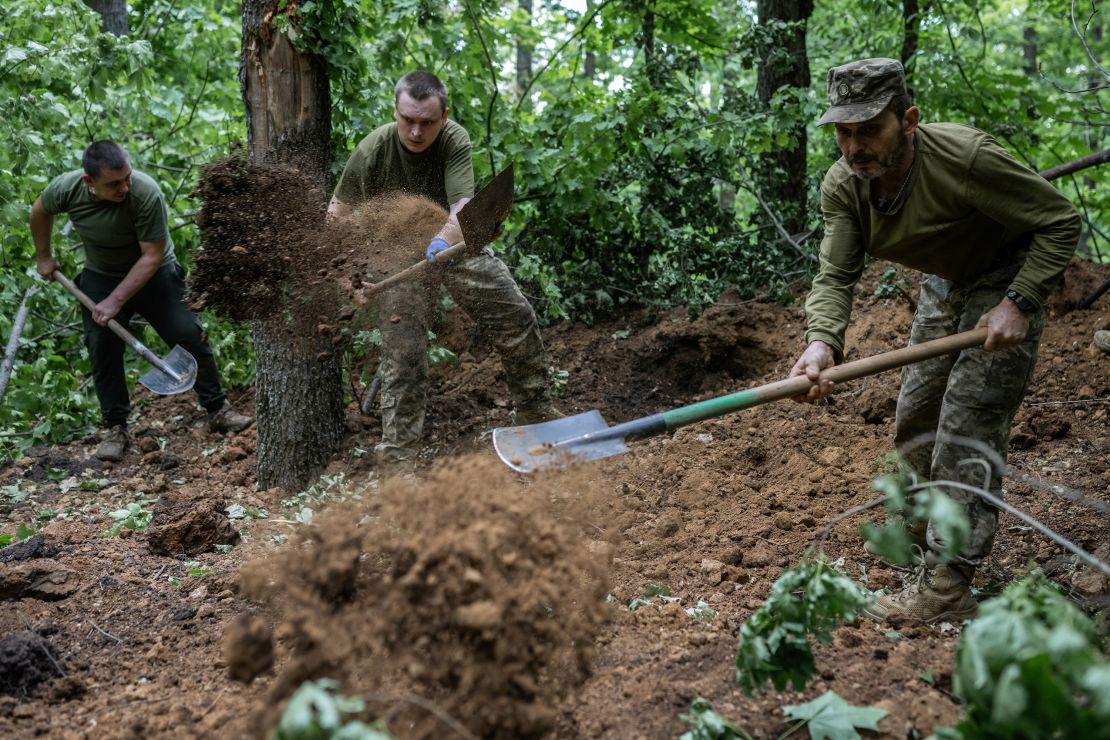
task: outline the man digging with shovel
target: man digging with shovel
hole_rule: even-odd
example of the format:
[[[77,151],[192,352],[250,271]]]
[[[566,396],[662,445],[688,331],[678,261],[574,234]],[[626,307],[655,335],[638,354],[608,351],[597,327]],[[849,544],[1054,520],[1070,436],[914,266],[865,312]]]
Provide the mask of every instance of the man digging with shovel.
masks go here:
[[[395,122],[379,127],[360,142],[345,167],[328,208],[329,218],[346,219],[353,213],[354,207],[380,194],[399,190],[428,198],[449,210],[450,217],[427,247],[426,258],[434,263],[437,254],[464,240],[457,214],[475,194],[469,135],[462,126],[448,119],[447,89],[437,76],[418,70],[402,77],[395,86]],[[485,248],[442,267],[437,276],[458,304],[478,323],[500,354],[519,423],[530,424],[560,416],[549,401],[548,359],[537,328],[536,315],[504,264]],[[423,432],[427,391],[427,324],[432,295],[427,286],[415,281],[392,286],[378,298],[379,327],[382,339],[381,381],[382,439],[376,449],[381,477],[413,474]]]
[[[107,431],[95,453],[104,461],[121,461],[131,442],[127,427],[130,406],[124,371],[124,341],[108,325],[115,318],[124,326],[136,312],[145,318],[170,348],[179,345],[196,359],[195,389],[206,412],[209,431],[236,432],[248,427],[253,419],[235,411],[226,400],[213,354],[195,315],[185,306],[185,272],[177,261],[168,227],[163,195],[157,183],[147,175],[132,169],[127,152],[112,140],[93,142],[84,152],[81,168],[56,177],[35,201],[31,209],[30,224],[36,250],[37,272],[48,281],[53,280],[60,267],[50,248],[55,214],[67,213],[82,242],[85,253],[85,267],[75,282],[96,306],[82,309],[84,335],[91,363],[95,389]]]
[[[817,125],[832,123],[842,156],[826,174],[820,191],[826,232],[820,248],[821,266],[806,303],[808,346],[790,373],[817,381],[819,372],[841,361],[854,288],[869,256],[890,260],[925,273],[908,343],[912,345],[979,326],[988,329],[984,345],[903,367],[894,440],[905,462],[920,479],[959,482],[1001,495],[1000,472],[992,466],[987,480],[975,450],[953,438],[981,439],[1005,461],[1012,422],[1031,376],[1044,323],[1044,301],[1063,274],[1078,241],[1080,222],[1074,207],[1044,179],[1020,164],[986,133],[951,123],[920,123],[920,112],[909,100],[901,64],[891,59],[866,59],[831,69],[827,77],[830,106]],[[969,540],[954,562],[939,563],[940,545],[931,526],[910,532],[923,554],[917,581],[898,594],[882,597],[864,613],[881,621],[900,614],[928,621],[967,619],[978,610],[969,588],[977,565],[990,554],[999,511],[971,492],[951,487],[944,492],[963,507],[971,525]],[[832,391],[831,380],[813,386],[803,400],[815,401]],[[920,444],[921,435],[933,435],[931,442]]]

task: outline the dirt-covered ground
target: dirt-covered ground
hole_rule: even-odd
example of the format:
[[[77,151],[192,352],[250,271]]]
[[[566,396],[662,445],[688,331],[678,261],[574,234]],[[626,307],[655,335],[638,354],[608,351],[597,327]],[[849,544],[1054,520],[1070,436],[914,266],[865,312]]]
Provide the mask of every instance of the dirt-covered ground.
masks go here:
[[[897,372],[850,383],[828,405],[771,404],[632,445],[631,454],[560,473],[526,477],[510,474],[493,456],[487,430],[510,423],[508,395],[497,359],[461,316],[440,335],[462,358],[458,365],[434,370],[422,477],[378,486],[372,460],[379,422],[350,403],[344,448],[318,484],[305,493],[254,489],[254,428],[233,436],[207,434],[191,397],[154,398],[138,393],[139,418],[131,425],[139,445],[121,465],[102,465],[92,457],[97,439],[36,451],[0,470],[0,533],[37,518],[42,537],[0,557],[0,733],[22,737],[236,737],[264,733],[300,680],[329,674],[368,699],[368,716],[386,716],[398,737],[454,737],[665,738],[684,731],[679,716],[698,695],[757,737],[775,737],[788,727],[779,708],[833,689],[851,702],[886,708],[883,737],[919,737],[960,714],[949,690],[957,629],[904,624],[896,630],[864,620],[836,631],[833,643],[816,647],[818,674],[803,693],[770,692],[746,698],[734,682],[738,626],[759,606],[783,568],[795,563],[830,518],[875,496],[870,487],[891,448]],[[612,423],[784,377],[801,347],[801,307],[744,302],[727,295],[693,321],[682,310],[654,317],[638,313],[594,327],[561,323],[544,332],[554,365],[567,374],[558,405],[568,414],[597,408]],[[1007,484],[1009,500],[1088,550],[1110,557],[1108,518],[1049,490],[1055,484],[1110,502],[1110,359],[1091,345],[1093,331],[1110,327],[1110,297],[1083,311],[1071,310],[1110,270],[1076,262],[1054,299],[1035,378],[1015,427],[1009,462],[1026,481]],[[993,556],[976,583],[985,598],[1035,562],[1082,602],[1104,605],[1110,586],[1018,520],[1003,515]],[[880,266],[862,284],[849,337],[852,359],[902,346],[913,312],[906,296],[875,297]],[[859,517],[838,525],[824,542],[827,555],[873,588],[900,586],[901,575],[864,554],[856,533]],[[104,536],[127,504],[154,514],[149,530]],[[627,610],[648,583],[665,585],[678,600]],[[702,623],[686,611],[706,601],[718,615]],[[233,394],[238,406],[251,408],[250,388]]]

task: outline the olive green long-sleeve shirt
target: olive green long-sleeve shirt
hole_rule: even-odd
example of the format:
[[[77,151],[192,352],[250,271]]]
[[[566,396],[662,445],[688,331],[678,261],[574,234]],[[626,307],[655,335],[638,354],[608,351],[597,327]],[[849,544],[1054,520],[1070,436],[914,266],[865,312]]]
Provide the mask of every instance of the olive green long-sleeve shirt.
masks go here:
[[[1027,257],[1010,287],[1040,306],[1063,274],[1078,241],[1081,220],[1072,204],[1043,178],[1019,163],[989,135],[967,126],[947,123],[921,124],[915,134],[914,163],[903,196],[888,214],[875,209],[871,203],[870,182],[856,177],[843,157],[829,169],[821,186],[821,200],[826,232],[820,248],[820,268],[806,303],[807,324],[806,341],[823,340],[843,355],[844,337],[850,314],[854,287],[863,270],[867,255],[888,260],[962,284],[984,273],[1009,249],[1016,249],[1023,236],[1031,237]]]

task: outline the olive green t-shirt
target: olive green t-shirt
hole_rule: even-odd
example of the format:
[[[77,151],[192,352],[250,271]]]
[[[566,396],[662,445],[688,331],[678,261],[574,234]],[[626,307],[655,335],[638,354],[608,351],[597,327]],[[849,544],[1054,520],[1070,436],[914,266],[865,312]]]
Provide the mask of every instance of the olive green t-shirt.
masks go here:
[[[462,126],[449,119],[434,143],[422,153],[414,154],[403,147],[398,136],[396,123],[385,124],[367,135],[357,146],[347,163],[333,194],[341,202],[353,205],[390,191],[403,191],[428,198],[447,208],[463,198],[474,197],[474,179],[469,135]]]
[[[856,177],[843,157],[828,170],[820,190],[825,233],[820,249],[820,268],[806,303],[807,324],[806,341],[823,340],[841,352],[851,309],[853,289],[862,272],[867,255],[888,260],[961,284],[981,276],[1007,251],[1031,237],[1027,256],[1010,287],[1040,306],[1061,277],[1075,249],[1080,231],[1080,220],[1074,206],[1048,182],[1018,162],[990,136],[971,127],[948,123],[920,124],[915,135],[914,163],[902,196],[888,213],[872,207],[869,181]]]
[[[56,177],[41,194],[42,205],[50,215],[66,213],[82,241],[85,252],[85,268],[112,277],[124,277],[141,256],[140,242],[166,241],[162,266],[176,262],[173,242],[169,232],[163,195],[157,183],[150,176],[133,169],[131,189],[122,203],[95,199],[82,179],[83,171],[79,169]]]

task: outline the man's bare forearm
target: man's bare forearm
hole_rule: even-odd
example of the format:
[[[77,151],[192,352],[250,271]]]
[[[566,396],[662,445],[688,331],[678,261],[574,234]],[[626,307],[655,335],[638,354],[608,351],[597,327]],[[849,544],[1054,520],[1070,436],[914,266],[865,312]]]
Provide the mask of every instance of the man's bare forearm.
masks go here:
[[[470,198],[462,198],[451,206],[449,218],[436,236],[445,240],[449,244],[454,245],[464,240],[464,236],[457,217],[458,212],[470,201]]]

